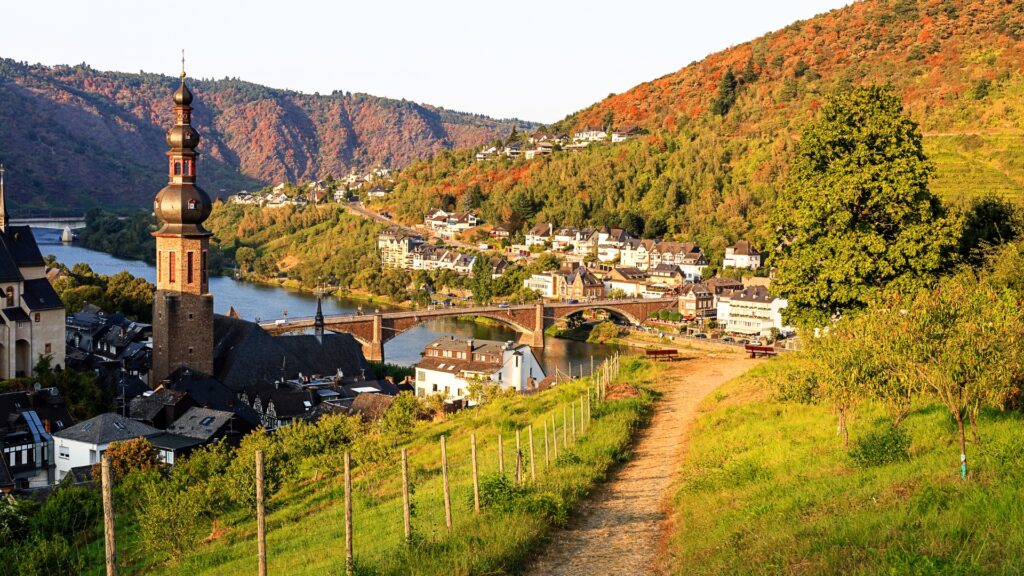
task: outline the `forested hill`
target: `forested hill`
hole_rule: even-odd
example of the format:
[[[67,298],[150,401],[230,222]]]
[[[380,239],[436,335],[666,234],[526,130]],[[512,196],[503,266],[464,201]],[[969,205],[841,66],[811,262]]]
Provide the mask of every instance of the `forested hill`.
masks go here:
[[[938,168],[931,189],[952,203],[984,192],[1024,198],[1024,2],[997,0],[866,0],[792,25],[752,41],[712,55],[681,70],[602,101],[553,125],[552,132],[568,134],[585,125],[644,128],[648,134],[620,144],[593,146],[585,152],[556,154],[540,160],[475,162],[469,153],[450,152],[406,168],[388,208],[412,220],[434,204],[478,205],[486,218],[526,223],[550,219],[559,224],[621,225],[635,232],[676,234],[696,239],[716,252],[743,235],[757,241],[766,237],[766,218],[801,130],[829,96],[860,84],[889,84],[902,97],[908,114],[922,126],[926,151]]]
[[[173,119],[170,96],[178,81],[176,77],[97,71],[85,65],[47,67],[0,59],[0,160],[7,165],[7,191],[18,215],[51,211],[82,212],[91,206],[144,208],[164,183],[164,132]],[[212,196],[266,183],[344,175],[352,168],[399,167],[446,149],[473,146],[509,133],[515,124],[520,130],[532,126],[528,123],[501,120],[414,103],[345,92],[322,96],[275,89],[228,78],[214,81],[189,80],[197,99],[194,119],[202,135],[201,183]]]

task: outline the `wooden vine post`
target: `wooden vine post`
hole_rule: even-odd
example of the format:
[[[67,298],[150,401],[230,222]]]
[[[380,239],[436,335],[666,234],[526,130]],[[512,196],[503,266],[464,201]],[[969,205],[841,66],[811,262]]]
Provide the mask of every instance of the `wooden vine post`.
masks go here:
[[[411,528],[411,509],[409,483],[408,464],[408,453],[407,448],[403,448],[401,453],[402,457],[402,484],[403,506],[403,520],[405,543],[408,544],[411,540],[412,533]]]
[[[442,473],[443,481],[443,491],[445,511],[445,518],[447,530],[451,533],[452,527],[452,515],[447,463],[446,442],[445,435],[440,437]]]
[[[112,479],[109,456],[105,454],[101,457],[101,470],[102,500],[104,524],[105,562],[107,576],[116,576],[117,570],[115,531],[112,492]]]
[[[259,576],[266,576],[267,572],[266,537],[265,509],[264,492],[264,455],[262,450],[255,451],[256,496],[256,500],[258,559],[258,572]]]

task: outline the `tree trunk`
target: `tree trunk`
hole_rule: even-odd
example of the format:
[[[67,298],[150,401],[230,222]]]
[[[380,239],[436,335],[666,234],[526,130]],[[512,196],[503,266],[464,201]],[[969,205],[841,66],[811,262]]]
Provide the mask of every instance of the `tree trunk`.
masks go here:
[[[967,465],[966,454],[966,439],[963,410],[958,408],[955,412],[955,418],[958,426],[959,440],[961,456],[961,475],[963,479],[966,479],[966,469]]]
[[[849,438],[848,430],[846,422],[846,409],[839,409],[839,416],[838,431],[842,434],[843,438],[843,444],[844,448],[848,448]]]

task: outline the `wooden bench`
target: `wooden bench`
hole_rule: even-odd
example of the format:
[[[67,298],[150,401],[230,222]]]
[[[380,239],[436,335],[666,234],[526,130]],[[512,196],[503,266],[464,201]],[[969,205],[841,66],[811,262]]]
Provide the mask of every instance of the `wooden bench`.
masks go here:
[[[678,359],[678,350],[674,349],[656,349],[654,350],[645,350],[646,357],[658,361],[666,360],[667,361]]]
[[[744,348],[746,352],[750,354],[751,359],[757,358],[758,356],[765,357],[769,357],[777,355],[777,352],[774,347],[748,344]]]

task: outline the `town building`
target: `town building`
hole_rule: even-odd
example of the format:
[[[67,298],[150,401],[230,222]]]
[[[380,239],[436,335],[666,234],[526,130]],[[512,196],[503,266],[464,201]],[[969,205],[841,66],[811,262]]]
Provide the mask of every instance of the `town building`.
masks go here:
[[[581,301],[604,298],[605,284],[595,276],[590,270],[583,266],[578,266],[565,276],[559,287],[559,296],[564,300],[576,300]]]
[[[715,298],[711,291],[704,285],[699,284],[690,284],[684,287],[679,297],[680,311],[684,318],[689,321],[695,320],[701,322],[716,318],[717,311]]]
[[[49,485],[55,480],[55,446],[52,434],[73,425],[73,421],[59,392],[55,387],[35,390],[0,394],[0,467],[5,471],[0,474],[6,477],[12,488],[30,488]]]
[[[755,270],[761,267],[761,256],[758,250],[749,242],[745,240],[739,240],[732,246],[726,248],[725,255],[723,262],[723,268],[735,268]]]
[[[587,126],[573,134],[573,142],[601,142],[607,140],[608,136],[606,130],[600,127]]]
[[[379,234],[377,246],[383,268],[400,269],[412,269],[412,253],[418,247],[424,245],[422,237],[408,233],[397,226],[391,226]]]
[[[449,212],[439,209],[427,215],[424,220],[425,226],[441,237],[451,238],[478,225],[483,221],[473,212],[469,211]]]
[[[46,276],[46,266],[30,227],[10,225],[4,185],[4,168],[0,164],[0,298],[5,300],[0,312],[0,380],[31,376],[35,365],[42,356],[49,356],[54,367],[63,367],[65,363],[65,341],[64,336],[65,308]]]
[[[416,372],[415,390],[417,396],[441,395],[449,402],[463,400],[472,405],[470,385],[475,382],[496,384],[506,389],[512,389],[522,392],[532,389],[545,377],[545,373],[528,345],[519,345],[512,342],[500,342],[450,336],[443,336],[428,344],[422,353],[423,357],[415,366]]]
[[[115,413],[105,413],[52,434],[54,439],[56,452],[56,481],[60,481],[74,468],[96,464],[110,445],[115,442],[131,440],[139,437],[150,438],[163,434],[161,430]]]
[[[719,325],[727,331],[732,333],[753,336],[769,336],[773,328],[781,332],[787,332],[791,330],[783,324],[782,311],[787,305],[787,300],[769,295],[767,288],[760,286],[753,286],[730,292],[724,292],[718,296],[716,311],[716,319]]]
[[[526,246],[543,246],[548,244],[551,240],[554,233],[554,225],[550,223],[539,223],[529,230],[525,236],[525,242]]]

